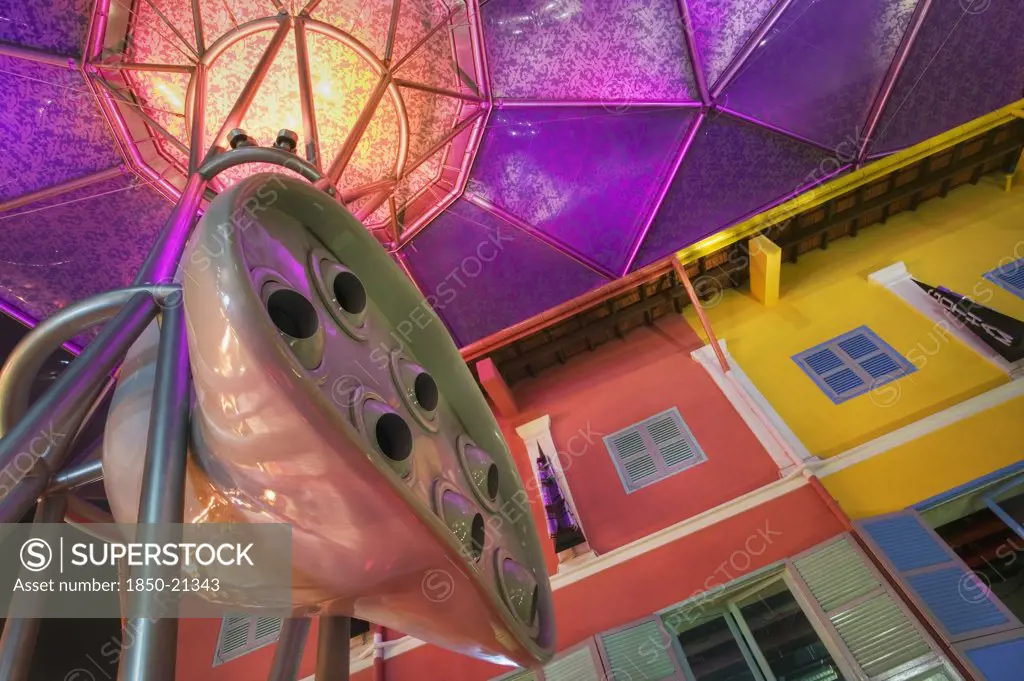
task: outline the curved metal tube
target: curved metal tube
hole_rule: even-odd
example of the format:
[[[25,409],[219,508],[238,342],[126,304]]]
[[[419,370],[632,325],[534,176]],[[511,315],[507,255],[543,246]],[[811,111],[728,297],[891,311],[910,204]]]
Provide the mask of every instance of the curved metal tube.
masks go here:
[[[11,352],[6,362],[0,370],[0,437],[8,433],[28,409],[30,392],[34,378],[48,357],[60,348],[63,343],[81,332],[110,319],[137,293],[148,293],[161,302],[172,296],[180,295],[180,287],[163,285],[159,286],[137,286],[99,294],[63,309],[34,327]]]
[[[180,286],[137,286],[110,292],[87,299],[60,311],[31,330],[14,349],[0,372],[0,437],[11,431],[16,423],[28,412],[30,391],[33,379],[47,358],[67,340],[95,325],[106,321],[117,315],[127,303],[140,293],[148,293],[160,304],[180,295]],[[30,506],[34,499],[26,498],[40,493],[50,481],[46,480],[33,485],[15,484],[12,496],[3,500],[12,507]],[[114,384],[112,380],[108,380],[83,412],[74,437],[64,445],[64,451],[69,450],[102,399]],[[105,516],[104,522],[112,522],[112,517],[69,494],[68,512],[88,517],[92,513]],[[35,467],[45,469],[40,460]]]
[[[274,147],[253,147],[241,147],[215,155],[202,164],[197,171],[200,176],[209,181],[221,173],[233,167],[248,163],[268,163],[280,166],[298,173],[312,183],[320,180],[323,176],[319,170],[312,164],[293,153]]]

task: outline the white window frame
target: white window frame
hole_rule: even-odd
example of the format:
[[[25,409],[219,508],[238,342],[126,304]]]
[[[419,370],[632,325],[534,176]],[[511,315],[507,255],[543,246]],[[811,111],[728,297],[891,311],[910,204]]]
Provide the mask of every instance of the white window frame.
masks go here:
[[[869,281],[886,289],[933,322],[940,326],[960,342],[1013,379],[1024,377],[1024,360],[1011,363],[982,341],[944,309],[930,296],[915,283],[904,263],[901,261],[868,275]]]
[[[563,468],[559,451],[555,445],[551,432],[551,420],[549,415],[544,415],[516,428],[516,432],[525,444],[532,472],[537,486],[538,494],[541,487],[540,474],[537,465],[537,460],[543,451],[551,465],[551,469],[567,504],[584,537],[587,535],[583,520],[577,509]]]

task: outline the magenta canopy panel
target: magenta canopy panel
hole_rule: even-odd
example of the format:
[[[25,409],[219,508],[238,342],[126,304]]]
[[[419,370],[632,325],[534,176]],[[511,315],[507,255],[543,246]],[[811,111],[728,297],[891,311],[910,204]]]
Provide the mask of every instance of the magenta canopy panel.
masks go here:
[[[833,170],[826,161],[828,152],[726,115],[708,116],[702,122],[634,263],[634,269],[649,264],[678,250],[680,243],[691,244],[747,217],[775,199],[794,195],[807,184]]]
[[[666,182],[689,125],[696,114],[694,109],[633,107],[623,110],[600,107],[517,107],[493,113],[471,175],[467,193],[484,198],[613,278],[623,271],[662,185]]]
[[[1024,14],[1021,0],[469,0],[467,11],[440,0],[402,0],[394,48],[396,59],[409,55],[403,74],[426,87],[400,85],[413,125],[409,141],[412,156],[432,153],[419,178],[403,179],[396,221],[405,227],[395,248],[422,290],[437,301],[438,311],[461,344],[472,343],[672,254],[861,162],[905,148],[1024,97]],[[78,66],[64,58],[80,55],[94,4],[88,0],[25,0],[0,6],[0,109],[5,146],[0,173],[0,299],[34,318],[129,279],[171,206],[152,189],[115,178],[33,203],[22,197],[126,163]],[[376,52],[383,51],[394,0],[323,0],[320,19],[352,31]],[[191,34],[188,0],[115,0],[118,11],[149,22],[168,42],[176,39],[152,7],[160,8],[184,35]],[[271,0],[230,0],[237,21],[266,14]],[[184,116],[143,103],[154,116],[184,135]],[[132,27],[123,53],[115,46],[103,58],[108,62],[132,58]],[[468,132],[447,142],[446,131],[478,112]],[[25,60],[25,47],[49,54],[50,66]],[[209,26],[210,35],[233,27],[226,12]],[[388,155],[375,145],[366,163]],[[187,66],[188,52],[177,48],[178,64]],[[390,208],[384,203],[367,222],[373,222]],[[361,10],[356,21],[346,21],[352,7]]]
[[[171,208],[169,203],[132,175],[125,175],[62,194],[58,197],[32,203],[0,215],[0,294],[0,298],[34,319],[41,319],[70,304],[104,291],[129,285]]]
[[[1024,4],[1017,0],[933,0],[906,64],[900,73],[879,124],[871,152],[889,152],[908,147],[1007,105],[1024,97]]]
[[[0,56],[0,134],[3,140],[3,152],[0,156],[0,202],[11,199],[118,165],[120,161],[113,140],[78,71]]]
[[[485,45],[494,95],[499,98],[541,100],[685,101],[698,99],[677,0],[492,0],[481,5]]]
[[[448,209],[405,250],[408,266],[424,294],[433,305],[458,343],[463,345],[496,332],[609,281],[589,268],[527,233],[464,199],[460,199]]]

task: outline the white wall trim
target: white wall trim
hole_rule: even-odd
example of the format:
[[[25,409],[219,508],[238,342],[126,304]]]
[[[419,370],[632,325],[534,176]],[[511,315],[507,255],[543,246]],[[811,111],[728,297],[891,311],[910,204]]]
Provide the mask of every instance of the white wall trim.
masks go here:
[[[542,450],[552,467],[552,471],[573,517],[577,522],[582,533],[586,537],[586,531],[583,520],[577,510],[559,455],[559,451],[554,442],[551,432],[551,420],[549,415],[544,415],[516,428],[516,432],[526,445],[532,471],[539,491],[540,487],[540,479],[537,461]]]
[[[780,469],[783,476],[806,462],[817,460],[789,427],[745,374],[728,351],[726,341],[720,338],[719,344],[729,366],[729,372],[723,372],[712,347],[706,345],[691,353],[691,357],[704,368]]]
[[[816,475],[823,478],[927,435],[996,407],[1010,401],[1024,396],[1024,381],[1012,381],[881,436],[875,439],[815,464],[811,464],[807,467]]]
[[[914,282],[904,263],[901,261],[875,272],[868,276],[869,281],[888,290],[923,315],[941,327],[959,341],[1002,371],[1014,378],[1021,377],[1024,369],[1024,363],[1020,362],[1010,363],[976,336],[960,321],[950,314]]]
[[[801,470],[797,469],[787,476],[704,512],[601,555],[569,572],[556,574],[551,577],[552,590],[563,588],[664,546],[785,495],[809,483]]]

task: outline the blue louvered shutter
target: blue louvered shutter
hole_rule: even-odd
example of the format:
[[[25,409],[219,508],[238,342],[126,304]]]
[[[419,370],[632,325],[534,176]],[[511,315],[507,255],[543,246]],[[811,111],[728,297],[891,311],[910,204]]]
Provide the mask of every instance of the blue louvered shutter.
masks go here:
[[[797,355],[792,358],[823,390],[836,404],[845,401],[883,384],[913,372],[916,368],[867,327],[861,327]]]
[[[1024,298],[1024,259],[1023,258],[986,273],[984,276],[1008,291],[1020,297]]]
[[[685,678],[675,657],[669,636],[657,618],[651,618],[610,633],[598,636],[605,668],[607,672],[601,681],[681,681]]]
[[[989,659],[1001,650],[1024,656],[1024,629],[1019,621],[983,584],[979,583],[973,573],[913,510],[860,521],[859,525],[865,537],[893,574],[907,589],[924,610],[946,640],[968,658]],[[998,649],[977,640],[997,632],[1010,635],[1009,645]],[[990,670],[982,678],[993,681],[1004,679]]]
[[[888,678],[897,670],[925,675],[932,674],[937,681],[947,669],[947,662],[924,631],[905,610],[879,574],[848,537],[844,536],[815,548],[793,560],[797,581],[806,586],[804,590],[820,608],[819,621],[830,627],[849,653],[848,661],[856,666],[864,679]]]

